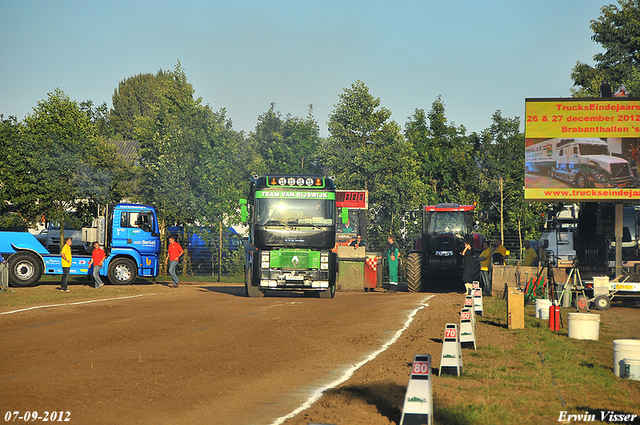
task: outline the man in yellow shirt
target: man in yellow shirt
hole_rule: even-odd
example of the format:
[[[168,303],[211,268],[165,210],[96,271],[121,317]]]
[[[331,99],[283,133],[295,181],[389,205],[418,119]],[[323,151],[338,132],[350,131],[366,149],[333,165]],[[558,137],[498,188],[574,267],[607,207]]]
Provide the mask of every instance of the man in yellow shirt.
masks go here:
[[[72,260],[71,248],[72,240],[71,238],[65,238],[65,243],[62,249],[61,254],[61,264],[63,272],[62,276],[61,285],[61,291],[68,292],[67,286],[69,277],[71,264]]]
[[[498,237],[494,239],[493,264],[502,265],[504,264],[504,261],[507,255],[507,250],[502,244],[502,239]]]
[[[483,295],[487,296],[491,294],[492,287],[491,282],[491,261],[492,255],[490,245],[488,241],[483,241],[483,250],[479,257],[481,268],[481,275],[482,281]]]
[[[534,266],[536,265],[538,256],[536,252],[531,246],[529,241],[528,240],[524,242],[525,251],[525,255],[523,261],[523,266]]]

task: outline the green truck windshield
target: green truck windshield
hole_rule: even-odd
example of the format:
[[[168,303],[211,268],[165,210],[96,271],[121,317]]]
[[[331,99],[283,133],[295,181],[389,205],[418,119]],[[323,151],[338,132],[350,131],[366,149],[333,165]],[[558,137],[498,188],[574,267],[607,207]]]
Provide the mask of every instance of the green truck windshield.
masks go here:
[[[256,196],[255,207],[256,214],[255,221],[255,225],[283,226],[284,225],[304,225],[321,227],[334,225],[335,209],[335,194],[331,193],[323,193],[329,195],[327,198],[309,199],[290,197],[283,198],[279,197],[260,197]]]

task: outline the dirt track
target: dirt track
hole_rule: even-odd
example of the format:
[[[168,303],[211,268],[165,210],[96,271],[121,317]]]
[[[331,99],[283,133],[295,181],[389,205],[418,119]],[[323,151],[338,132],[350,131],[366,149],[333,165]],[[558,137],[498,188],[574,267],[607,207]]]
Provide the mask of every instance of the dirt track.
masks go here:
[[[3,411],[70,411],[71,423],[216,424],[268,424],[298,407],[315,388],[337,379],[341,372],[379,347],[405,323],[408,312],[420,306],[428,294],[339,293],[334,300],[324,300],[289,294],[258,299],[245,298],[241,286],[182,286],[176,290],[153,284],[147,294],[134,297],[24,311],[0,316],[0,343],[5,361],[2,366]],[[446,296],[440,296],[430,309],[443,308]],[[50,285],[28,290],[55,291]]]
[[[0,344],[4,360],[0,368],[0,416],[9,411],[70,412],[70,424],[264,424],[307,425],[311,423],[357,425],[387,425],[398,424],[413,354],[432,354],[434,367],[438,367],[444,323],[457,322],[463,296],[457,293],[419,294],[403,292],[397,294],[353,292],[338,293],[334,300],[323,300],[290,293],[259,299],[245,298],[243,287],[235,285],[187,285],[173,290],[161,284],[101,288],[102,299],[90,303],[62,305],[4,314],[14,309],[0,308]],[[303,404],[315,390],[339,379],[349,369],[390,340],[407,321],[408,314],[425,303],[429,305],[417,311],[409,327],[392,346],[354,372],[347,381],[327,391],[313,406],[288,419],[284,417]],[[434,377],[434,404],[442,408],[460,403],[464,388],[480,388],[484,383]],[[640,334],[640,308],[613,308],[603,314],[603,326],[621,326],[629,338]],[[488,322],[477,329],[479,343],[506,348],[514,343],[515,334]],[[73,302],[96,297],[94,288],[72,286]],[[551,396],[544,404],[553,417],[560,409],[558,400]],[[19,290],[58,293],[53,284]],[[472,401],[481,405],[495,402],[478,392]],[[581,401],[563,392],[566,402],[581,407]],[[608,400],[607,408],[620,408],[615,400]],[[124,291],[129,297],[109,298]],[[542,423],[534,415],[528,423]]]

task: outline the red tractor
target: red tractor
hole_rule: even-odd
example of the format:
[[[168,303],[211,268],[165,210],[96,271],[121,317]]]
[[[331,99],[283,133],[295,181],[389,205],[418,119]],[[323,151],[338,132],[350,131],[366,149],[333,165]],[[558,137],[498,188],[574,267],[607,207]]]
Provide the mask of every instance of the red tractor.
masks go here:
[[[405,267],[409,291],[418,292],[427,288],[430,278],[446,275],[451,276],[455,275],[461,277],[462,272],[463,260],[461,253],[464,248],[464,240],[471,239],[474,252],[480,252],[482,248],[482,236],[474,231],[473,211],[477,205],[440,204],[435,206],[426,206],[422,207],[422,233],[415,239],[413,248],[407,258]]]

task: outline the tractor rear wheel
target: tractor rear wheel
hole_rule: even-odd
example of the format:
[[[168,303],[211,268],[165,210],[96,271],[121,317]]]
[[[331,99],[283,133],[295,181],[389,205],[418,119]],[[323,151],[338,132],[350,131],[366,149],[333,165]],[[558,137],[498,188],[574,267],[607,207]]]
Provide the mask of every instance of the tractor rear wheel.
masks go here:
[[[423,276],[424,254],[416,252],[413,252],[408,254],[406,262],[407,284],[409,292],[419,292],[424,289]]]

